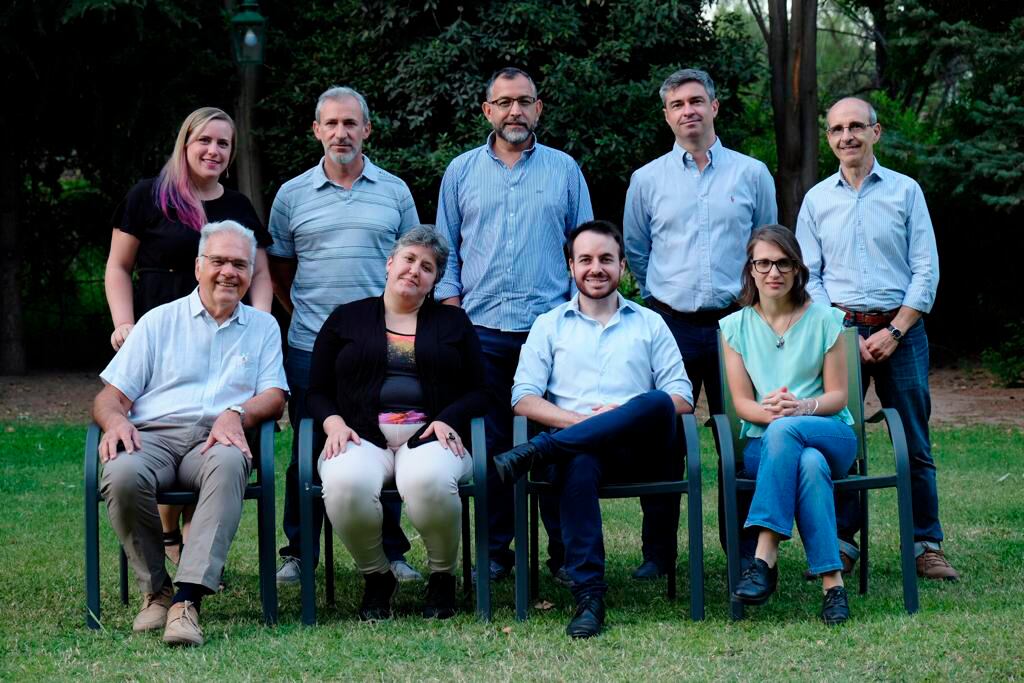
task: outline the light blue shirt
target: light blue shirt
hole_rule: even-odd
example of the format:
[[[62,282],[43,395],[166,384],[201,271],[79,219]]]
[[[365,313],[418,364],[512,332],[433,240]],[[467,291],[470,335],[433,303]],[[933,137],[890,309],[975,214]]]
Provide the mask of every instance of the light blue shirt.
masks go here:
[[[598,405],[623,404],[638,395],[654,389],[678,396],[693,405],[692,386],[685,370],[680,352],[674,338],[660,315],[625,299],[616,292],[619,308],[605,326],[579,311],[578,295],[537,318],[521,351],[510,402],[513,407],[525,396],[544,396],[559,408],[585,414]]]
[[[939,279],[939,268],[935,236],[924,196],[918,183],[909,177],[883,167],[876,161],[858,191],[838,172],[814,186],[805,196],[798,218],[796,233],[810,275],[807,289],[816,302],[840,304],[855,311],[888,311],[904,305],[927,314],[933,306]]]
[[[623,223],[627,260],[644,297],[653,296],[677,311],[686,312],[729,307],[739,295],[742,270],[747,262],[746,246],[753,228],[777,222],[776,192],[772,176],[763,162],[724,147],[718,138],[708,151],[709,162],[701,173],[691,154],[676,143],[671,152],[634,171],[627,194]]]
[[[823,371],[825,354],[835,345],[844,328],[843,322],[844,314],[837,309],[814,303],[805,312],[783,335],[784,344],[781,348],[777,346],[778,335],[752,307],[746,307],[723,318],[720,322],[720,328],[727,343],[742,358],[744,366],[753,386],[755,400],[760,402],[765,395],[784,386],[799,399],[816,398],[824,393]],[[766,432],[764,426],[742,421],[741,436],[760,437]],[[834,418],[852,426],[853,418],[845,406]]]
[[[142,316],[123,345],[100,375],[104,382],[114,386],[133,402],[129,415],[133,423],[154,422],[210,426],[223,411],[271,388],[288,391],[282,359],[279,325],[271,315],[240,303],[227,321],[219,326],[203,305],[197,289],[189,295],[155,308]]]
[[[397,238],[420,221],[408,186],[399,178],[377,167],[364,155],[364,169],[349,190],[330,181],[323,168],[324,161],[282,185],[273,203],[268,227],[275,243],[267,249],[268,255],[297,260],[297,269],[290,293],[293,309],[288,336],[289,346],[311,352],[315,339],[327,317],[341,304],[382,294],[384,288],[386,260]]]
[[[452,250],[444,277],[435,290],[437,300],[458,296],[473,324],[505,331],[529,330],[537,316],[569,298],[572,285],[563,248],[570,230],[594,218],[588,188],[578,164],[567,154],[535,142],[510,169],[494,154],[492,132],[486,144],[458,156],[450,163],[441,182],[436,227],[447,236]]]

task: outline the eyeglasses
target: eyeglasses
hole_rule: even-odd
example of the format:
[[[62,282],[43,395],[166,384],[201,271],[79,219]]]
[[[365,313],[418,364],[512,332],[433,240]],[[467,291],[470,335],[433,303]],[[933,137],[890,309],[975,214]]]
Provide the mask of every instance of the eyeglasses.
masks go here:
[[[533,105],[537,102],[537,98],[528,96],[521,96],[523,97],[514,98],[504,97],[487,102],[501,110],[506,111],[512,108],[513,103],[517,103],[521,109],[525,109]]]
[[[205,258],[214,267],[219,269],[229,263],[235,270],[242,271],[247,271],[250,267],[250,263],[248,260],[240,259],[230,259],[218,256],[200,255],[200,258]]]
[[[750,261],[755,271],[761,274],[769,274],[773,266],[776,267],[780,274],[785,274],[790,272],[794,269],[795,265],[794,261],[788,258],[778,259],[780,260],[759,259]]]
[[[846,126],[840,125],[835,125],[826,129],[827,135],[831,137],[838,137],[848,130],[852,136],[859,136],[865,133],[870,128],[878,124],[868,124],[855,121]]]

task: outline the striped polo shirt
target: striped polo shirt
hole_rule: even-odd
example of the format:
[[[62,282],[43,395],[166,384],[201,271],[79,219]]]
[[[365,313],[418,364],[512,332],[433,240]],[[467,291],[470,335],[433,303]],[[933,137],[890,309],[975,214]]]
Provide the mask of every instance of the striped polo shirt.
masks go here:
[[[311,352],[316,337],[325,320],[338,305],[381,294],[384,288],[386,260],[397,238],[419,222],[413,198],[404,181],[376,166],[364,156],[364,169],[350,191],[330,181],[323,170],[324,161],[282,185],[273,203],[268,226],[275,243],[266,250],[270,256],[297,260],[297,268],[290,294],[294,308],[288,335],[289,346]]]

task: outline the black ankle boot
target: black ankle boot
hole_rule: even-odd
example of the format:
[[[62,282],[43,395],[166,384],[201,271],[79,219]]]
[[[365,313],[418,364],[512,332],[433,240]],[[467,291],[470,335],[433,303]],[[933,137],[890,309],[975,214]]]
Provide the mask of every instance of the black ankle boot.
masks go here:
[[[446,572],[432,572],[429,576],[423,613],[424,618],[448,619],[456,615],[456,580],[454,575]]]
[[[754,558],[753,562],[744,571],[733,593],[735,598],[746,604],[759,605],[767,601],[771,595],[776,590],[778,574],[777,564],[773,567],[769,568],[767,564],[759,558]]]
[[[506,484],[511,484],[528,473],[535,463],[544,462],[545,458],[538,447],[531,442],[528,441],[494,457],[494,463],[499,479]]]
[[[398,582],[390,570],[380,573],[364,574],[365,586],[364,593],[359,611],[359,618],[364,621],[376,621],[390,619],[392,615],[391,606],[391,601],[398,588]]]

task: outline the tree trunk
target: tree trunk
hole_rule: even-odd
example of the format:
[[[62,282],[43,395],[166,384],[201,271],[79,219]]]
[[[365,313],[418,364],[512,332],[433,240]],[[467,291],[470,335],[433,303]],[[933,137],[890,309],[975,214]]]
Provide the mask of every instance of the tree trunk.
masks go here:
[[[780,223],[793,229],[803,196],[817,180],[818,116],[816,61],[817,0],[792,0],[792,13],[789,17],[786,0],[770,0],[769,5],[768,52],[771,75],[771,94],[778,161],[776,184]]]
[[[259,65],[244,65],[239,67],[240,89],[235,115],[237,130],[237,143],[236,168],[238,175],[238,190],[248,196],[261,219],[267,221],[262,191],[262,179],[261,164],[258,143],[253,132],[253,110],[255,105]]]
[[[19,168],[14,145],[6,145],[0,166],[0,374],[24,374],[27,370],[27,362],[23,340],[23,328],[19,278],[20,262],[18,244],[17,192],[22,185],[19,178]]]

